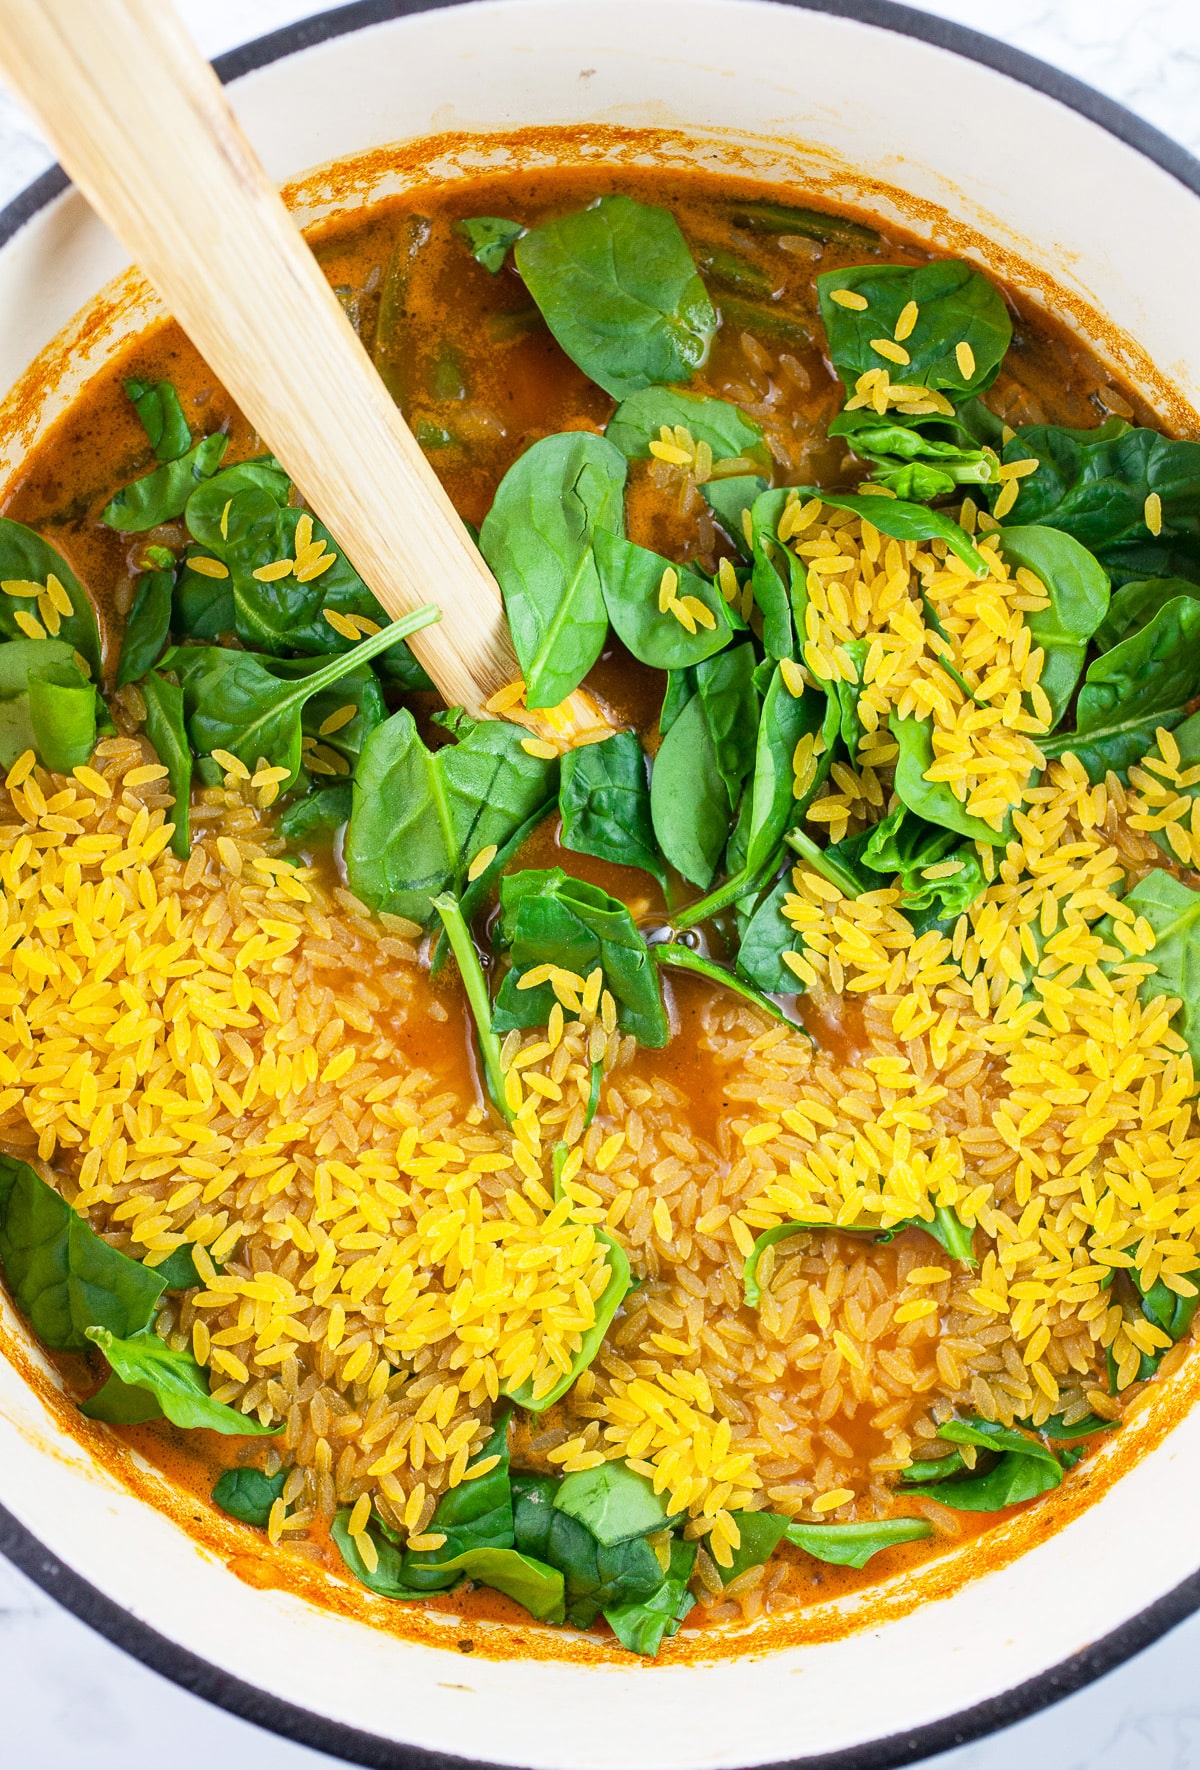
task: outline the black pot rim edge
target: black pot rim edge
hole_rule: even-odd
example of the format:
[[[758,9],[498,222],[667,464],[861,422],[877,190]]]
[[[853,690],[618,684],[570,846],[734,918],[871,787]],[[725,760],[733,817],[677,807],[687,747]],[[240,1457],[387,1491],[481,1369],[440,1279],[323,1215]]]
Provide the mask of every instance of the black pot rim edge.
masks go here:
[[[173,1642],[101,1592],[51,1552],[6,1509],[0,1506],[0,1552],[55,1601],[132,1657],[188,1691],[263,1729],[370,1770],[501,1770],[483,1763],[398,1743],[339,1722],[269,1694]],[[854,1747],[810,1756],[755,1770],[896,1770],[1009,1727],[1090,1684],[1148,1647],[1200,1609],[1200,1569],[1109,1634],[1011,1690],[938,1721]],[[1097,90],[1023,52],[956,23],[889,0],[777,0],[908,36],[988,67],[1066,106],[1125,143],[1200,197],[1200,162],[1179,144]],[[213,65],[224,83],[323,42],[399,17],[463,3],[459,0],[354,0],[346,5],[295,22],[215,58]],[[56,165],[34,180],[0,212],[0,248],[69,185],[66,174]]]

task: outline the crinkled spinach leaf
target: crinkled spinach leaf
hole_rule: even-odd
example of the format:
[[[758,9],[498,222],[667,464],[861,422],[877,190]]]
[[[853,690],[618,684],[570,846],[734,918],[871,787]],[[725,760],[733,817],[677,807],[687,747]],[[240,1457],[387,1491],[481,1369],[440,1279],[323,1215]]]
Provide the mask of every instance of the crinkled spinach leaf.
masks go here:
[[[830,356],[847,389],[853,392],[860,376],[871,369],[886,369],[892,381],[944,391],[953,398],[979,393],[993,382],[1011,342],[1011,320],[1001,294],[980,271],[960,260],[944,259],[916,267],[872,264],[844,268],[817,275],[817,290]],[[911,301],[917,303],[918,319],[901,346],[910,361],[899,364],[872,348],[874,340],[892,341],[900,316]],[[847,290],[866,300],[866,309],[841,306],[833,296]],[[966,365],[960,359],[958,346],[966,344],[971,356]]]
[[[90,1417],[105,1420],[114,1418],[109,1405],[115,1401],[119,1408],[124,1387],[146,1391],[173,1424],[184,1429],[202,1428],[231,1436],[275,1435],[283,1427],[264,1427],[257,1420],[211,1398],[202,1368],[187,1351],[178,1351],[166,1344],[150,1327],[121,1338],[103,1326],[91,1326],[85,1336],[103,1352],[117,1382],[114,1396],[112,1380],[81,1410]]]
[[[593,855],[616,864],[638,866],[663,883],[666,875],[656,850],[650,807],[648,764],[636,731],[620,731],[604,741],[570,750],[562,757],[559,793],[562,845],[574,852]]]

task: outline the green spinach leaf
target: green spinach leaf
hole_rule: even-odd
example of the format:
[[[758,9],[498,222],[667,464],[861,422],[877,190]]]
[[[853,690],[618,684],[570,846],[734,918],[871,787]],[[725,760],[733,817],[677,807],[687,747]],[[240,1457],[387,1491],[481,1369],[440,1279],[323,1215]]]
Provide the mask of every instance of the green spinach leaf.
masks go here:
[[[647,760],[635,731],[620,731],[604,741],[568,751],[561,760],[559,799],[562,845],[574,852],[589,854],[620,865],[638,866],[665,885],[665,872],[656,850],[651,816]]]
[[[348,821],[352,806],[352,785],[348,782],[315,790],[294,801],[279,818],[279,832],[291,847],[301,847],[309,843],[318,843]]]
[[[715,742],[702,699],[698,694],[691,698],[671,726],[654,760],[649,788],[654,834],[663,857],[686,879],[707,891],[729,837],[731,818],[729,795],[720,770]]]
[[[116,679],[118,687],[137,681],[157,662],[168,641],[173,601],[174,573],[165,569],[143,573],[139,578],[132,606],[124,628]]]
[[[52,1350],[87,1352],[89,1329],[100,1326],[124,1337],[147,1328],[164,1287],[162,1277],[107,1243],[66,1201],[25,1162],[0,1153],[0,1267],[13,1300],[30,1321],[39,1339]]]
[[[546,1025],[555,998],[549,984],[522,990],[517,985],[525,972],[543,964],[554,964],[585,979],[598,964],[603,969],[605,986],[613,993],[620,1027],[646,1046],[659,1047],[668,1043],[669,1027],[656,969],[647,946],[626,906],[599,888],[554,869],[506,874],[501,883],[501,914],[497,937],[508,948],[511,962],[497,997],[494,1019],[496,1032],[504,1033],[515,1027]]]
[[[718,320],[675,218],[669,211],[614,193],[526,232],[515,244],[516,267],[558,343],[582,371],[618,401],[653,384],[685,382],[706,359]]]
[[[927,823],[952,831],[971,840],[1002,847],[1011,839],[1007,821],[1000,831],[967,811],[947,783],[926,781],[925,774],[934,761],[930,722],[910,717],[901,719],[893,713],[888,723],[899,747],[895,776],[895,791],[904,805]]]
[[[0,636],[23,641],[30,637],[14,618],[19,608],[40,621],[37,597],[51,576],[55,577],[71,604],[71,614],[61,614],[58,632],[50,636],[76,650],[85,661],[93,679],[99,679],[101,668],[99,631],[91,598],[61,554],[31,529],[11,519],[0,517],[0,583],[10,587],[0,598]],[[26,587],[17,594],[18,585]]]
[[[664,1637],[673,1636],[696,1602],[688,1586],[695,1563],[697,1548],[695,1543],[675,1539],[671,1541],[669,1566],[660,1588],[646,1600],[607,1606],[603,1614],[621,1645],[629,1651],[651,1658],[657,1657]]]
[[[698,664],[727,645],[733,631],[727,607],[721,594],[709,580],[615,534],[599,530],[594,537],[594,552],[608,616],[619,639],[639,661],[659,670],[678,671]],[[677,574],[676,600],[686,608],[685,599],[694,599],[707,613],[706,617],[693,614],[694,632],[670,608],[660,609],[660,591],[664,575],[669,570]]]
[[[771,461],[764,444],[761,426],[732,404],[724,400],[688,393],[678,389],[654,386],[629,396],[619,404],[604,433],[628,460],[648,457],[652,440],[657,442],[662,428],[684,427],[696,442],[708,443],[716,460],[752,458],[765,468]]]
[[[1093,637],[1098,652],[1106,652],[1147,624],[1168,603],[1182,596],[1200,600],[1200,586],[1180,578],[1154,578],[1127,582],[1112,595],[1107,615]]]
[[[556,1508],[584,1525],[602,1546],[611,1547],[635,1537],[648,1535],[667,1527],[669,1517],[666,1500],[656,1492],[650,1480],[619,1459],[564,1476],[552,1501]]]
[[[1048,758],[1073,751],[1093,781],[1101,781],[1109,768],[1121,775],[1151,748],[1158,727],[1172,728],[1182,720],[1189,702],[1200,692],[1200,601],[1181,596],[1164,604],[1152,618],[1089,666],[1076,703],[1076,728],[1039,741],[1039,747]]]
[[[230,1517],[260,1529],[266,1528],[274,1502],[281,1497],[289,1471],[281,1468],[274,1476],[268,1476],[255,1468],[244,1467],[222,1471],[212,1490],[212,1498],[215,1504]]]
[[[871,830],[862,852],[862,863],[878,873],[897,876],[904,898],[905,913],[926,910],[936,906],[940,917],[959,916],[985,889],[986,881],[975,847],[951,831],[937,827],[900,805]],[[957,866],[957,872],[929,878],[929,871],[951,863]]]
[[[1176,1030],[1185,1038],[1194,1062],[1200,1063],[1200,892],[1194,891],[1163,869],[1155,868],[1127,893],[1124,902],[1137,915],[1145,917],[1155,932],[1156,942],[1150,957],[1157,970],[1143,979],[1138,989],[1143,1004],[1161,996],[1179,997],[1180,1005],[1172,1018]]]
[[[965,1471],[961,1459],[946,1458],[944,1475],[938,1463],[924,1480],[913,1480],[914,1468],[907,1471],[898,1491],[907,1494],[924,1493],[955,1509],[989,1513],[1037,1497],[1060,1484],[1063,1470],[1059,1457],[1043,1443],[1014,1429],[983,1421],[950,1420],[938,1428],[938,1436],[953,1443],[965,1443],[998,1454],[988,1467]],[[926,1475],[927,1464],[919,1472]]]
[[[821,1561],[861,1568],[876,1554],[896,1545],[929,1537],[933,1531],[928,1521],[918,1518],[894,1518],[875,1522],[828,1524],[810,1524],[800,1521],[789,1522],[785,1532],[786,1540]]]
[[[530,707],[556,706],[578,686],[599,656],[607,631],[608,616],[592,544],[599,530],[618,537],[623,529],[624,456],[606,439],[587,432],[575,431],[543,438],[522,454],[504,476],[480,533],[480,549],[500,582]]]
[[[751,915],[742,935],[737,958],[737,970],[748,982],[766,993],[790,995],[802,992],[801,980],[782,962],[782,953],[798,949],[801,938],[782,913],[783,900],[793,889],[790,867],[765,896]]]
[[[93,683],[78,667],[72,646],[60,640],[23,640],[0,643],[0,762],[7,770],[23,752],[32,748],[45,767],[64,773],[90,761],[96,743],[98,714],[103,710]]]
[[[766,994],[740,977],[733,971],[676,942],[666,942],[655,945],[650,949],[656,962],[661,966],[685,971],[730,990],[769,1017],[793,1027],[798,1025],[781,1007]]]
[[[190,854],[190,798],[193,767],[191,749],[187,740],[183,691],[176,683],[153,669],[139,682],[146,708],[145,732],[160,762],[168,771],[168,784],[174,797],[172,849],[182,859]]]
[[[1029,569],[1042,581],[1050,598],[1047,609],[1027,612],[1023,618],[1035,645],[1046,653],[1039,681],[1050,702],[1053,728],[1066,711],[1083,670],[1088,644],[1108,612],[1110,583],[1106,572],[1089,551],[1070,535],[1051,527],[1011,527],[1001,530],[1001,546],[1004,559],[1012,567]]]
[[[192,435],[177,392],[170,382],[148,383],[136,378],[124,382],[124,388],[146,433],[154,453],[160,462],[172,461],[186,454],[192,444]]]
[[[474,856],[495,843],[499,848],[545,804],[554,791],[558,764],[528,754],[522,747],[525,735],[519,727],[498,721],[460,723],[456,742],[431,752],[420,739],[412,714],[403,708],[370,734],[355,773],[352,810],[343,852],[351,888],[368,906],[427,924],[433,916],[432,899],[447,887],[458,893]]]
[[[522,224],[501,217],[479,217],[464,219],[456,224],[458,230],[468,241],[473,257],[494,276],[502,269],[509,250],[526,230]]]
[[[993,383],[1012,339],[1011,321],[1001,293],[978,270],[960,260],[944,259],[916,267],[875,264],[849,267],[820,274],[816,279],[821,313],[833,365],[851,393],[863,372],[885,368],[894,382],[946,391],[952,398],[978,393]],[[874,340],[892,341],[902,312],[912,301],[918,306],[916,323],[901,345],[910,361],[899,365],[874,349]],[[866,309],[841,306],[833,297],[845,289],[865,299]],[[959,345],[968,346],[968,362],[960,361]]]
[[[257,1420],[211,1398],[203,1370],[189,1352],[177,1351],[159,1338],[152,1328],[145,1328],[126,1337],[119,1337],[103,1326],[91,1326],[85,1336],[101,1350],[120,1384],[148,1392],[171,1423],[184,1429],[202,1428],[231,1436],[272,1436],[283,1428],[262,1426]],[[81,1409],[91,1418],[110,1419],[104,1403],[111,1385]]]
[[[101,514],[101,520],[109,527],[124,533],[142,533],[181,516],[193,491],[204,480],[216,473],[228,445],[228,437],[217,431],[200,440],[179,458],[166,460],[147,474],[135,480],[114,495]]]

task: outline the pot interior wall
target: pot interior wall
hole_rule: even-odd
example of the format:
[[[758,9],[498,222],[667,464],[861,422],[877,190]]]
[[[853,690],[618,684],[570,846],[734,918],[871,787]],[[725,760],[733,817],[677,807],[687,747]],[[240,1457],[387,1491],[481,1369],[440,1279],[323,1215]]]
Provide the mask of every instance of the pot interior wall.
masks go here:
[[[1036,297],[1055,284],[1055,302],[1172,420],[1190,422],[1200,387],[1200,350],[1189,297],[1200,281],[1198,198],[1149,161],[1049,98],[949,52],[848,19],[747,0],[612,0],[596,9],[542,0],[501,0],[393,20],[333,38],[244,77],[231,96],[274,177],[292,180],[330,160],[433,135],[426,176],[504,162],[498,135],[528,126],[591,125],[589,154],[615,160],[634,150],[621,130],[658,129],[657,157],[791,180],[810,194],[860,204],[950,250],[967,247]],[[661,1667],[473,1659],[391,1636],[238,1579],[172,1521],[100,1474],[12,1363],[0,1359],[0,1501],[59,1557],[166,1637],[276,1697],[378,1736],[485,1761],[558,1767],[659,1765],[664,1770],[796,1760],[920,1728],[1014,1688],[1151,1605],[1200,1562],[1200,1525],[1190,1472],[1200,1448],[1200,1414],[1190,1412],[1091,1509],[1018,1560],[912,1612],[815,1647],[798,1644],[720,1664]],[[0,251],[0,387],[20,380],[34,356],[124,264],[124,255],[73,192],[56,199]],[[73,368],[64,377],[48,355],[9,402],[0,443],[0,483],[78,388],[155,309],[135,277],[122,276],[102,317],[75,324]],[[304,221],[397,188],[395,169],[375,155],[350,189],[317,172],[294,192]],[[1161,1396],[1131,1437],[1150,1445],[1168,1418]],[[2,1328],[16,1342],[24,1331],[5,1304]]]

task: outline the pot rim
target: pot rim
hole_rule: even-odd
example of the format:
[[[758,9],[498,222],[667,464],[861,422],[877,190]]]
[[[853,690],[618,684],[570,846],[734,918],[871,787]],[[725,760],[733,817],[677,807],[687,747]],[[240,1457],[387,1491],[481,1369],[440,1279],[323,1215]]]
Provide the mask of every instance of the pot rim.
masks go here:
[[[187,1691],[261,1728],[369,1770],[502,1770],[498,1766],[388,1740],[274,1696],[172,1641],[81,1577],[0,1504],[0,1553],[65,1609],[136,1660]],[[1107,1635],[1013,1689],[920,1727],[848,1748],[762,1766],[759,1770],[897,1770],[1012,1726],[1086,1687],[1153,1644],[1200,1609],[1199,1569]],[[1046,62],[964,25],[892,0],[770,0],[912,37],[1000,73],[1072,110],[1137,152],[1200,197],[1200,158],[1118,102]],[[224,85],[309,48],[397,18],[467,4],[471,0],[352,0],[258,37],[213,59],[213,68]],[[0,249],[71,184],[57,163],[28,184],[0,213]]]

